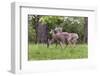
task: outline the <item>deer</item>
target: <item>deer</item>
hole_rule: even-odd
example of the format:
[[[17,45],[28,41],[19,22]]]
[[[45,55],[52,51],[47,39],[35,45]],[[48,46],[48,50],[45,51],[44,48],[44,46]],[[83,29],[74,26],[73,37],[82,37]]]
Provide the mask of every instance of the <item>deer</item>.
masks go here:
[[[51,43],[56,42],[56,47],[58,42],[62,48],[64,43],[65,44],[67,45],[67,43],[70,47],[72,44],[75,46],[79,37],[77,33],[74,33],[62,32],[62,28],[55,28],[55,29],[50,31],[50,32],[52,35],[52,39],[50,41],[48,38],[48,47]]]
[[[66,40],[63,34],[62,36],[61,34],[56,32],[55,30],[51,29],[50,33],[52,37],[51,41],[49,38],[48,41],[48,46],[54,42],[55,42],[57,47],[58,42],[63,49],[63,44],[64,44]]]
[[[78,39],[79,39],[79,37],[77,33],[72,33],[66,32],[62,32],[62,27],[57,27],[56,26],[55,31],[65,36],[65,40],[66,39],[68,44],[71,45],[71,44],[75,45],[76,44]]]

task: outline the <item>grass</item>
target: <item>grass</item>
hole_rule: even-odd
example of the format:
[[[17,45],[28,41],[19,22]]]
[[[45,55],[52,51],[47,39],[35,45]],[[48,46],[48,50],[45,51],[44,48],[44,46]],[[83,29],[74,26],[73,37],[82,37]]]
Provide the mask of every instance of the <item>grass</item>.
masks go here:
[[[44,44],[45,45],[41,44],[31,44],[30,42],[28,49],[28,60],[47,60],[62,59],[72,59],[87,58],[88,56],[88,49],[87,44],[78,44],[74,47],[67,46],[63,48],[62,48],[59,46],[55,47],[57,46],[54,44],[50,45],[50,46],[48,49],[47,46]]]

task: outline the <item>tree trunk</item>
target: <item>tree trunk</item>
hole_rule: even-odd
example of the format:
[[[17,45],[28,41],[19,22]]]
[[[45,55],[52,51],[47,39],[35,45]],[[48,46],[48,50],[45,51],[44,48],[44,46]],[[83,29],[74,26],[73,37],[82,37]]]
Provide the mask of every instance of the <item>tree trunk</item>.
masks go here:
[[[85,17],[84,20],[85,21],[84,26],[84,42],[87,43],[88,41],[88,17]]]

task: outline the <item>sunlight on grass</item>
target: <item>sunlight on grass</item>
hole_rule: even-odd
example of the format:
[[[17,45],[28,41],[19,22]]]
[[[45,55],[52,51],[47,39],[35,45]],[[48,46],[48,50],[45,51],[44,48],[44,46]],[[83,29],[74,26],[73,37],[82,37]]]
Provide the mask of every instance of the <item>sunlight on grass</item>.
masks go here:
[[[59,46],[55,47],[57,46],[53,44],[52,46],[51,44],[49,48],[46,48],[48,47],[44,44],[29,44],[28,55],[28,60],[47,60],[62,59],[72,59],[87,58],[88,56],[88,49],[87,44],[79,44],[74,47],[66,46],[63,48],[62,48]]]

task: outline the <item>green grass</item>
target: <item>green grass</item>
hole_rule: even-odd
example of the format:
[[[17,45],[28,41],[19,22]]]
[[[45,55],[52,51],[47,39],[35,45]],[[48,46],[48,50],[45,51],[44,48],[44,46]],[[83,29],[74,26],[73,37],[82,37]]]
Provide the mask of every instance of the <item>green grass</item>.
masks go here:
[[[74,59],[87,58],[88,56],[88,49],[87,44],[78,44],[74,47],[67,46],[63,48],[61,48],[58,44],[57,48],[56,45],[52,44],[54,45],[50,45],[50,46],[48,49],[46,45],[40,44],[31,44],[30,42],[28,49],[28,60],[47,60],[62,59]]]

